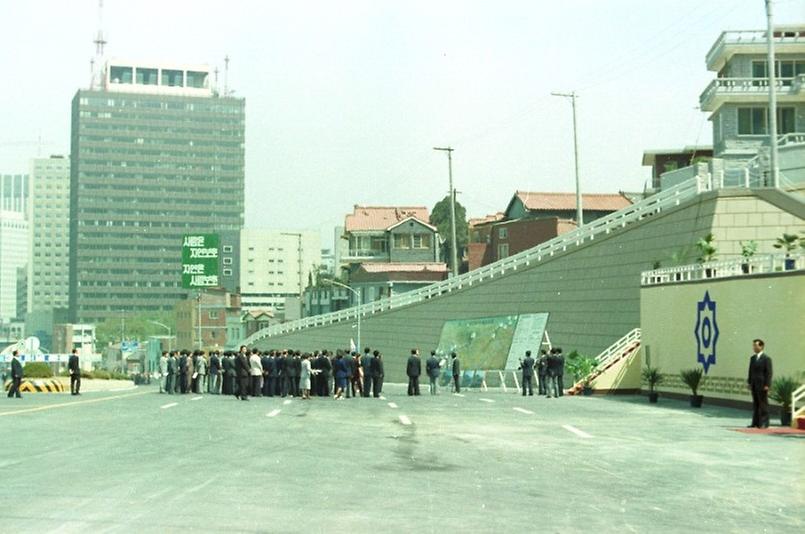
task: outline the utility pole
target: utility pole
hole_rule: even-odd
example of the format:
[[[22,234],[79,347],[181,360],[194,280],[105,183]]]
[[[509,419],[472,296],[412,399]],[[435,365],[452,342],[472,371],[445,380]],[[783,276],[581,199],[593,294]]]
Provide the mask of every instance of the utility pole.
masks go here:
[[[434,150],[447,152],[448,158],[449,180],[450,209],[451,223],[451,269],[453,277],[458,275],[457,243],[456,228],[455,201],[455,190],[453,186],[452,167],[452,152],[455,150],[450,147],[434,147]]]
[[[770,149],[770,171],[772,186],[776,188],[780,187],[779,180],[778,146],[777,131],[776,72],[774,44],[773,21],[773,0],[765,0],[767,20],[767,68],[769,92],[769,101],[768,118]]]
[[[303,279],[303,262],[302,233],[298,232],[284,232],[280,234],[282,235],[296,237],[297,239],[297,249],[298,271],[299,297],[299,306],[300,318],[304,317],[303,310],[304,282]]]
[[[568,93],[562,93],[552,92],[551,95],[566,98],[570,98],[572,103],[573,125],[574,150],[575,170],[576,200],[577,222],[578,227],[583,226],[583,213],[582,198],[580,186],[578,145],[577,132],[576,101],[577,95],[575,91]]]

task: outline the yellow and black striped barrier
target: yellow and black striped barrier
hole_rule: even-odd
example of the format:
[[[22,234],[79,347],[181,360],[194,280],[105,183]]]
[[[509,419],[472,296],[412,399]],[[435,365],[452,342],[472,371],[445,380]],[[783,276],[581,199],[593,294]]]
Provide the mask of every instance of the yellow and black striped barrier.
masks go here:
[[[65,386],[61,381],[54,379],[23,379],[20,388],[20,392],[35,393],[39,392],[44,393],[60,393],[65,391]],[[11,381],[6,381],[4,387],[6,392],[10,389]]]

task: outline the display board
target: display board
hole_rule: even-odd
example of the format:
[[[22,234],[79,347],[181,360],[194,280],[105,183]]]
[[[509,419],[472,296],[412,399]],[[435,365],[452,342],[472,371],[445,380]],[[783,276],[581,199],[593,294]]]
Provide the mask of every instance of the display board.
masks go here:
[[[182,253],[182,287],[186,289],[213,287],[219,287],[219,234],[193,234],[183,236]]]
[[[460,358],[462,369],[473,370],[493,370],[516,369],[519,359],[526,350],[531,350],[536,355],[543,337],[549,313],[537,314],[508,315],[469,319],[449,320],[443,324],[437,351],[440,356],[447,357],[452,352],[456,352]]]

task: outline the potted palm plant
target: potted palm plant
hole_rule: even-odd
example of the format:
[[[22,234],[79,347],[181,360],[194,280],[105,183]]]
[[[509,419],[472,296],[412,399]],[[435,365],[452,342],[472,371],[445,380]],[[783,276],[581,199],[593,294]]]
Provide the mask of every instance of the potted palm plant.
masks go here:
[[[744,261],[741,266],[743,274],[749,274],[750,270],[750,266],[749,261],[752,256],[756,253],[758,244],[754,241],[749,241],[745,243],[740,242],[742,248],[741,255]]]
[[[773,245],[775,248],[784,250],[786,252],[785,265],[785,270],[793,270],[795,266],[795,260],[790,257],[790,253],[794,251],[798,246],[799,238],[797,234],[789,234],[783,233],[781,237],[778,237],[776,241]]]
[[[714,244],[715,238],[712,233],[709,233],[696,242],[696,246],[699,252],[699,256],[698,260],[700,264],[705,264],[716,260],[717,249]],[[708,279],[712,276],[713,272],[711,268],[705,268],[705,275]]]
[[[645,382],[647,382],[649,389],[649,403],[658,403],[658,394],[655,390],[656,386],[661,383],[663,378],[659,368],[648,366],[642,370],[642,377]]]
[[[698,395],[698,389],[702,381],[703,371],[701,368],[682,370],[679,374],[683,382],[692,390],[692,394],[690,398],[690,403],[691,407],[698,408],[702,406],[703,396]]]
[[[773,400],[781,405],[781,425],[786,427],[791,425],[791,402],[793,393],[799,386],[799,382],[791,377],[780,377],[773,380],[769,395]]]

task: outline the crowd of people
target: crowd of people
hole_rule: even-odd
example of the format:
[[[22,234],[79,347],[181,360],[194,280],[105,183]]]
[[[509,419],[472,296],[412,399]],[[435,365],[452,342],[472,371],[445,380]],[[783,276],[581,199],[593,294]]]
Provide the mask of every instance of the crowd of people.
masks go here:
[[[537,377],[538,394],[551,398],[564,396],[564,373],[565,361],[562,349],[554,346],[550,351],[542,350],[539,358],[535,359],[531,356],[531,351],[526,351],[525,358],[520,361],[520,365],[518,369],[522,371],[522,396],[533,396],[533,381],[535,373]]]
[[[333,353],[327,350],[303,352],[288,349],[263,351],[242,346],[239,351],[213,351],[207,354],[203,351],[177,351],[163,352],[159,362],[160,378],[160,392],[171,394],[203,393],[231,395],[245,401],[252,397],[294,396],[309,400],[312,396],[327,397],[331,395],[338,400],[351,397],[380,397],[385,374],[382,353],[365,348],[363,355],[355,351],[338,350]]]

